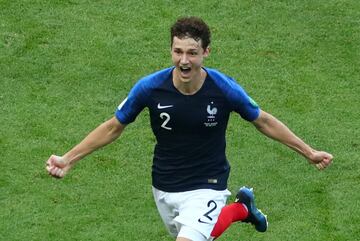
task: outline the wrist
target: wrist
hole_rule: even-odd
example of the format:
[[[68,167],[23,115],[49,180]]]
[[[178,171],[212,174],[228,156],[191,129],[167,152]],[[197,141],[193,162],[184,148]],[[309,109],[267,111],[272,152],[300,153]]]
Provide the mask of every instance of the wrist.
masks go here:
[[[304,155],[308,160],[313,161],[315,158],[315,150],[310,147],[308,147],[308,148],[304,153]]]
[[[72,166],[73,161],[73,157],[72,159],[71,157],[67,152],[65,155],[61,156],[59,160],[63,163],[64,163],[64,165],[68,166]]]

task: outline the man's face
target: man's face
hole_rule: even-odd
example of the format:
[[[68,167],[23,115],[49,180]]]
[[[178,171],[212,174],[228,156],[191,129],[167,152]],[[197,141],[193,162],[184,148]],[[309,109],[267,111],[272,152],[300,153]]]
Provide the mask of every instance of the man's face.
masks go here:
[[[175,36],[173,40],[173,44],[171,48],[171,54],[173,63],[176,68],[175,74],[179,77],[181,81],[186,82],[190,81],[199,76],[203,63],[203,59],[209,55],[209,49],[208,47],[204,50],[201,45],[201,40],[197,41],[190,37],[186,37],[181,39]]]

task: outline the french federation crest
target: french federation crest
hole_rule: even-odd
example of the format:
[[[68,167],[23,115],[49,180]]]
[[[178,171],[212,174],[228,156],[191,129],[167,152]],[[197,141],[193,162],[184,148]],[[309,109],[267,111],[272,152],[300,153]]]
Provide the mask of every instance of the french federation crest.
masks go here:
[[[207,109],[206,109],[208,114],[207,119],[207,121],[203,124],[207,127],[213,127],[217,125],[219,123],[216,120],[216,115],[218,111],[218,109],[212,105],[214,105],[214,102],[211,102],[208,106],[207,104]]]

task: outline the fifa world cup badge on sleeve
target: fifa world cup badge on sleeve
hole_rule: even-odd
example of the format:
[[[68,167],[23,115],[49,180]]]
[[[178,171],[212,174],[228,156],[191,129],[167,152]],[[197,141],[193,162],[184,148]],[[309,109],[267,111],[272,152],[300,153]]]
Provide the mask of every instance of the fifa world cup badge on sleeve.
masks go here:
[[[253,107],[258,107],[258,104],[250,97],[248,97],[250,102]]]

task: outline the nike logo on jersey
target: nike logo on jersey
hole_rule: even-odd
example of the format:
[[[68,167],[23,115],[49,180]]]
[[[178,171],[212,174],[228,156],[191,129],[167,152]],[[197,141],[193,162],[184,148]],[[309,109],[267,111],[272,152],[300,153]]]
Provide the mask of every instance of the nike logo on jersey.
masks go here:
[[[163,106],[159,103],[158,102],[157,108],[159,109],[163,109],[173,107],[173,105],[163,105]]]

